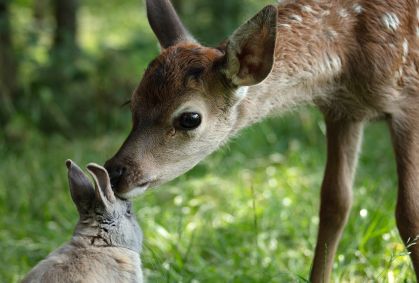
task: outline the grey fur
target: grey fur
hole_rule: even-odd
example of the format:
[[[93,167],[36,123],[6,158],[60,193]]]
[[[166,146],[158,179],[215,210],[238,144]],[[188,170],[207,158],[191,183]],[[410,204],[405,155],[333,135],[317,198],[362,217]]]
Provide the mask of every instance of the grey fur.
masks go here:
[[[87,166],[89,172],[93,177],[95,186],[93,187],[85,174],[73,161],[67,160],[68,173],[71,196],[78,209],[80,217],[71,241],[59,249],[53,252],[45,259],[38,263],[22,282],[42,282],[46,283],[59,282],[93,282],[144,282],[139,254],[142,246],[142,232],[134,216],[131,212],[131,201],[117,198],[113,193],[107,172],[103,167],[92,163]]]

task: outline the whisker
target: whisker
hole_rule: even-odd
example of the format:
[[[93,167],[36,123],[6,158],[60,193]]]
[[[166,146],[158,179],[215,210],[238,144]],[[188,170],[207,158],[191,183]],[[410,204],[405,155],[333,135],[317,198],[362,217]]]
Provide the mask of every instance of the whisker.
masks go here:
[[[121,108],[127,106],[129,106],[131,104],[131,100],[130,99],[126,101],[120,105]]]

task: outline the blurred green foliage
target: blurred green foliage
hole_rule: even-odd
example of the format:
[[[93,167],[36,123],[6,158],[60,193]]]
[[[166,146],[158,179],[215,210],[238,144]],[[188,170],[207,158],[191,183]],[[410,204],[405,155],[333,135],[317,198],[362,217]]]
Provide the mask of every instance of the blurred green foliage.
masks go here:
[[[77,134],[96,134],[114,127],[120,127],[127,122],[127,117],[121,114],[120,107],[130,96],[147,64],[158,52],[157,42],[151,32],[146,19],[143,1],[131,0],[121,2],[92,0],[84,1],[67,0],[62,2],[80,2],[77,11],[77,32],[75,45],[62,43],[57,49],[57,35],[65,34],[66,30],[61,29],[56,32],[57,20],[53,11],[54,3],[60,0],[18,0],[10,3],[11,32],[17,68],[16,78],[18,87],[12,101],[14,112],[3,118],[2,124],[6,125],[5,137],[15,139],[27,126],[45,133],[57,133],[69,136]],[[244,18],[263,6],[263,1],[179,1],[175,2],[185,23],[196,37],[204,43],[216,45],[231,33]]]
[[[57,0],[0,0],[0,4],[8,3],[14,59],[16,64],[16,85],[10,90],[10,108],[1,114],[0,152],[0,282],[18,282],[30,268],[50,252],[69,239],[77,219],[77,213],[69,195],[64,164],[64,159],[71,158],[83,165],[92,161],[102,163],[116,151],[124,139],[131,125],[129,108],[120,106],[129,98],[148,63],[159,52],[156,40],[147,23],[143,0],[108,1],[78,0],[76,46],[54,49],[55,19],[53,5]],[[316,235],[318,198],[324,163],[324,125],[319,114],[313,110],[304,110],[278,119],[269,120],[245,131],[240,137],[183,176],[157,190],[153,190],[135,201],[136,212],[145,233],[145,245],[142,257],[149,282],[304,282],[308,276]],[[391,148],[385,127],[380,124],[368,127],[355,190],[353,210],[336,258],[333,282],[414,282],[414,275],[394,223],[393,212],[396,195],[396,180]],[[260,0],[174,0],[185,24],[201,42],[215,46],[224,39],[243,21],[269,2]],[[0,64],[3,72],[14,72]]]

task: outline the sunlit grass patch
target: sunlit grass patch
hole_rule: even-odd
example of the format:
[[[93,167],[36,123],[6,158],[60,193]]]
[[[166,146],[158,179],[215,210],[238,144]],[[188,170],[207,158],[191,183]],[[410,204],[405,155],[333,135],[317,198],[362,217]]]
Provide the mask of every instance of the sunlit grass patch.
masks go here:
[[[319,116],[311,114],[311,119],[307,120],[297,115],[265,122],[247,131],[225,148],[202,163],[189,173],[158,189],[153,189],[135,201],[135,208],[145,234],[145,243],[142,258],[151,282],[303,282],[308,278],[318,224],[319,189],[322,177],[324,158],[324,138],[319,125]],[[0,223],[3,228],[0,232],[0,249],[6,251],[2,257],[0,276],[14,283],[37,262],[58,246],[69,239],[77,219],[77,214],[69,196],[64,164],[64,160],[70,157],[81,164],[93,161],[101,163],[116,150],[124,138],[125,132],[69,141],[58,136],[46,140],[36,139],[16,152],[1,148],[0,181]],[[384,125],[376,124],[368,127],[354,190],[354,202],[352,212],[334,263],[333,280],[339,282],[414,282],[414,277],[409,258],[399,237],[393,215],[396,196],[396,175],[389,142]],[[269,140],[266,135],[278,135]]]
[[[13,18],[14,40],[20,63],[19,77],[23,92],[20,109],[0,133],[0,282],[17,282],[40,260],[70,238],[77,220],[77,213],[69,194],[64,160],[71,158],[81,165],[93,161],[101,164],[117,150],[127,135],[130,125],[129,109],[118,107],[129,98],[147,65],[159,52],[158,44],[147,23],[143,3],[136,0],[122,1],[107,1],[91,0],[80,2],[78,42],[81,54],[77,60],[65,65],[73,75],[71,81],[63,83],[56,69],[48,69],[53,35],[52,15],[46,16],[43,28],[33,25],[32,1],[21,0],[12,2],[11,13]],[[317,234],[319,195],[325,159],[325,125],[318,112],[305,109],[282,118],[269,120],[246,130],[238,137],[183,176],[134,200],[136,213],[144,231],[145,239],[142,260],[150,282],[307,282]],[[388,131],[383,123],[375,123],[367,128],[355,184],[353,208],[334,263],[332,282],[415,282],[413,271],[405,248],[398,234],[393,216],[397,191],[396,172]],[[212,19],[209,10],[198,4],[199,12],[186,7],[187,24],[209,42],[221,42],[225,34],[215,38],[203,25]],[[267,1],[245,0],[242,13],[251,16]],[[214,33],[226,32],[237,23],[230,22],[231,26],[221,31],[214,29]],[[215,4],[207,0],[204,6]],[[2,141],[3,134],[7,139],[7,144]]]

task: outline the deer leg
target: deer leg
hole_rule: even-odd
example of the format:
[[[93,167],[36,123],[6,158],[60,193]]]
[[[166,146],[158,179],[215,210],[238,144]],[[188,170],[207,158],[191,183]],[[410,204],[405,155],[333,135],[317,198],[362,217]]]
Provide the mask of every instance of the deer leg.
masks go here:
[[[317,242],[315,252],[310,278],[310,282],[328,282],[331,274],[334,256],[343,230],[347,220],[351,205],[352,199],[352,187],[354,171],[357,161],[357,157],[362,137],[363,124],[360,122],[336,120],[330,119],[326,117],[327,137],[327,162],[321,190],[320,219]]]
[[[419,234],[419,113],[412,109],[410,112],[403,116],[398,117],[394,116],[390,119],[389,123],[392,135],[393,144],[396,157],[398,176],[398,193],[396,211],[396,220],[398,229],[402,239],[410,253],[411,258],[418,282],[419,280],[419,244],[415,243]]]

